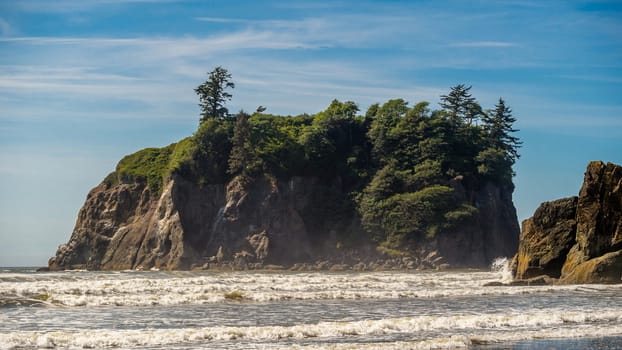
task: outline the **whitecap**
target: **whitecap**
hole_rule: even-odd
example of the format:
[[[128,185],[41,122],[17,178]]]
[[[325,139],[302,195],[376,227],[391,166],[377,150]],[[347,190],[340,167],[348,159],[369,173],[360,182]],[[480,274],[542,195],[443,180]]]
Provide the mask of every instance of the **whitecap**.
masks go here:
[[[0,334],[0,344],[5,344],[10,347],[81,347],[85,348],[162,346],[178,344],[208,344],[215,341],[233,341],[266,342],[290,339],[295,340],[312,338],[317,343],[323,340],[346,339],[401,333],[407,334],[414,340],[410,342],[357,344],[355,348],[370,349],[408,349],[465,347],[475,343],[480,344],[534,339],[613,336],[622,334],[622,312],[577,312],[569,313],[562,310],[548,310],[539,312],[506,314],[459,315],[392,318],[344,322],[322,322],[311,324],[300,324],[289,326],[263,326],[235,327],[227,326],[173,329],[113,330],[57,331],[45,333],[36,331],[28,332],[23,331]],[[448,337],[417,339],[418,334],[430,334],[455,333]],[[334,344],[328,347],[323,343],[321,348],[346,349],[353,349],[351,344]],[[299,347],[305,349],[316,349],[315,345]]]

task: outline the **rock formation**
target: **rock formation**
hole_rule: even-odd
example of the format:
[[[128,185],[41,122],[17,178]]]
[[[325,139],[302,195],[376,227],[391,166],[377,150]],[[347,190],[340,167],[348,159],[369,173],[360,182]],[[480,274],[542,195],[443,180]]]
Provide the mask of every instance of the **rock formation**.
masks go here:
[[[144,183],[128,181],[116,184],[102,183],[90,192],[79,214],[75,228],[68,243],[60,246],[56,254],[49,262],[50,269],[88,269],[97,270],[150,269],[231,268],[242,269],[293,266],[300,269],[345,269],[346,265],[360,270],[386,268],[486,267],[497,256],[513,256],[517,245],[518,225],[510,191],[501,189],[490,183],[470,194],[459,183],[455,185],[461,195],[472,197],[479,210],[478,217],[456,231],[444,232],[416,249],[417,254],[409,257],[382,257],[371,240],[359,239],[346,250],[338,240],[339,233],[348,232],[350,236],[365,237],[354,207],[347,205],[349,197],[338,178],[331,181],[310,177],[297,177],[281,179],[267,175],[250,178],[238,176],[225,185],[198,185],[174,173],[165,183],[162,191],[157,193]]]
[[[536,211],[533,217],[524,221],[519,246],[518,253],[515,257],[515,275],[517,279],[527,279],[542,275],[560,279],[558,283],[622,283],[622,167],[611,163],[606,164],[596,160],[588,165],[579,196],[543,203]]]
[[[221,260],[251,256],[263,262],[288,263],[307,260],[311,255],[311,238],[330,225],[340,226],[328,217],[323,221],[305,223],[304,216],[312,214],[313,207],[321,199],[315,198],[324,186],[311,179],[292,178],[288,183],[279,183],[274,179],[263,177],[247,183],[238,177],[226,185],[208,185],[202,188],[178,176],[173,176],[166,185],[162,193],[156,197],[147,186],[139,184],[122,184],[110,187],[103,183],[92,190],[79,214],[75,229],[69,242],[59,247],[56,256],[49,260],[51,269],[79,268],[112,270],[141,268],[187,269],[211,256]]]

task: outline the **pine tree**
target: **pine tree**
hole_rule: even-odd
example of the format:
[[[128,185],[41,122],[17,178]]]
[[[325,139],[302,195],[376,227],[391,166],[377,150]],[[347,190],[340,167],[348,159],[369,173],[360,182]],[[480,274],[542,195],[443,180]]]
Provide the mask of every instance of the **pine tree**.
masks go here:
[[[453,87],[448,95],[441,95],[441,102],[439,103],[445,112],[447,116],[454,125],[460,125],[465,122],[469,125],[482,116],[483,112],[481,107],[474,97],[470,93],[471,86],[467,87],[462,84],[460,84]]]
[[[512,164],[520,157],[518,150],[523,143],[519,140],[520,139],[510,134],[517,132],[519,130],[513,128],[513,123],[517,121],[513,116],[510,108],[506,105],[504,100],[500,98],[498,103],[495,105],[495,109],[482,117],[483,127],[486,132],[491,148],[498,149],[504,151],[510,159]]]
[[[231,100],[232,95],[224,90],[229,88],[234,89],[235,85],[231,80],[231,74],[224,68],[219,66],[209,73],[209,79],[197,87],[195,91],[199,96],[201,112],[201,117],[200,121],[203,122],[210,118],[223,119],[227,118],[229,115],[228,109],[224,106],[226,101]]]

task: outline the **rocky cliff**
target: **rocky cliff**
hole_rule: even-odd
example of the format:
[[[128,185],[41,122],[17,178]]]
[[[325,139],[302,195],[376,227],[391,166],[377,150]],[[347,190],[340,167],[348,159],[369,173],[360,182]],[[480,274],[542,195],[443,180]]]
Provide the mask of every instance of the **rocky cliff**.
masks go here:
[[[579,283],[622,282],[622,167],[611,163],[606,164],[596,160],[588,165],[579,196],[543,203],[536,211],[533,217],[524,221],[520,240],[518,253],[515,258],[515,275],[517,279],[527,279],[542,275],[560,279],[558,283]]]
[[[160,193],[141,182],[102,183],[90,192],[79,214],[75,228],[68,243],[60,246],[56,254],[49,262],[50,269],[179,269],[225,267],[245,269],[274,265],[291,266],[326,260],[330,262],[308,267],[327,268],[338,265],[345,269],[357,265],[359,269],[392,268],[419,268],[444,266],[463,267],[484,267],[496,256],[513,256],[517,244],[518,226],[510,191],[506,191],[487,183],[477,192],[468,194],[459,183],[454,186],[462,189],[462,196],[470,195],[480,210],[477,218],[456,231],[444,232],[412,249],[411,256],[392,257],[380,254],[370,240],[360,239],[344,244],[343,237],[364,237],[355,208],[347,205],[349,197],[338,178],[331,181],[310,177],[295,177],[283,179],[265,175],[253,178],[238,176],[225,185],[198,185],[174,173],[165,183]]]

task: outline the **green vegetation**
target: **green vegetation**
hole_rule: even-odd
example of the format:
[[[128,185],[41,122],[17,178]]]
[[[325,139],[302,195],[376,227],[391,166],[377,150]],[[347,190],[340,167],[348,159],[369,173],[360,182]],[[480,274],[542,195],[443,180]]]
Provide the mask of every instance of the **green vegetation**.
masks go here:
[[[279,116],[264,113],[266,108],[260,106],[253,115],[240,111],[234,118],[230,117],[223,103],[232,97],[224,89],[234,87],[226,70],[218,66],[210,75],[210,80],[196,88],[202,103],[202,118],[198,129],[193,136],[163,148],[149,148],[123,158],[106,182],[146,182],[152,190],[161,191],[164,181],[172,174],[177,174],[201,186],[226,183],[239,174],[250,179],[264,175],[284,179],[294,176],[312,176],[327,184],[327,192],[337,183],[340,191],[317,204],[317,217],[357,214],[369,237],[378,242],[383,249],[394,254],[410,242],[430,239],[442,232],[452,230],[476,218],[478,211],[473,194],[489,181],[512,192],[513,165],[518,157],[519,139],[513,136],[515,119],[502,98],[493,110],[484,110],[470,92],[471,88],[459,84],[441,97],[440,109],[433,110],[428,102],[420,102],[411,107],[401,98],[370,106],[363,116],[355,102],[333,100],[327,109],[313,115]],[[343,232],[339,240],[346,243],[356,241],[351,232]]]
[[[185,162],[189,160],[194,152],[195,142],[191,137],[163,148],[147,148],[125,157],[117,165],[116,171],[108,176],[105,181],[108,185],[113,185],[119,182],[127,183],[138,182],[145,182],[151,190],[157,192],[161,191],[164,181],[175,171],[179,170]]]

